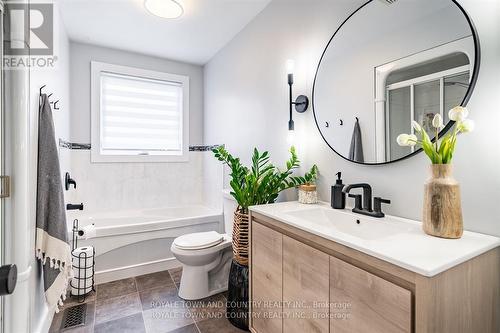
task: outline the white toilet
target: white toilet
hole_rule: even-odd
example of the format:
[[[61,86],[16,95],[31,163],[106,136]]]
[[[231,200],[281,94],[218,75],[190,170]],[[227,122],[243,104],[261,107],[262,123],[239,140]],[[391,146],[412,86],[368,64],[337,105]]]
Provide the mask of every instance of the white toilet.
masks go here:
[[[233,214],[237,206],[235,200],[230,196],[228,192],[225,192],[223,198],[223,209],[225,234],[220,234],[214,231],[186,234],[175,239],[171,247],[172,252],[179,262],[183,264],[183,269],[179,291],[179,297],[188,300],[195,300],[204,298],[227,290],[229,271],[233,255],[231,244],[232,238]]]

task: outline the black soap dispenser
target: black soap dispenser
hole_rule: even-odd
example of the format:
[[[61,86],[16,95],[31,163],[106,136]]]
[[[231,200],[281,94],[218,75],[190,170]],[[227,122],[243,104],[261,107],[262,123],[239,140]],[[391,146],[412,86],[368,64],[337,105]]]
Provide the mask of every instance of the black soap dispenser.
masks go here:
[[[337,178],[336,183],[333,187],[332,185],[331,194],[331,207],[335,209],[344,209],[346,205],[346,196],[344,192],[343,191],[344,185],[342,182],[341,176],[341,172],[337,172]]]

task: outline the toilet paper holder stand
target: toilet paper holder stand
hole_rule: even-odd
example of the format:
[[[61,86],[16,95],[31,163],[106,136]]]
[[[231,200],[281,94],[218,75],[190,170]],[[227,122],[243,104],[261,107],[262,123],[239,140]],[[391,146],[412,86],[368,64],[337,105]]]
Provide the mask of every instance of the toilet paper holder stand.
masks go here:
[[[91,258],[87,253],[83,252],[76,255],[75,251],[78,247],[79,227],[79,222],[77,218],[73,221],[72,236],[72,247],[71,254],[73,259],[77,259],[78,265],[79,266],[75,266],[75,260],[72,261],[73,269],[78,271],[73,278],[70,283],[71,288],[72,286],[71,296],[76,297],[79,303],[84,303],[86,299],[90,292],[95,291],[95,283],[94,279],[95,271],[95,248],[93,248],[93,252]],[[87,286],[86,283],[88,278],[91,278],[91,287]],[[77,295],[73,295],[73,290],[77,290]],[[91,276],[88,276],[88,272],[91,267]],[[91,263],[89,266],[88,259],[92,259]],[[74,283],[75,279],[77,282],[75,287]]]

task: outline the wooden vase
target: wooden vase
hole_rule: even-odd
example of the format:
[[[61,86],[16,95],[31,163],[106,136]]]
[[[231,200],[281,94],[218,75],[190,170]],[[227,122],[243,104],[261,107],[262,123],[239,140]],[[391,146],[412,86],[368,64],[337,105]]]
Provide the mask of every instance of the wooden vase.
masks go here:
[[[431,176],[425,184],[423,215],[423,229],[427,234],[438,237],[445,238],[456,239],[461,237],[463,233],[463,221],[461,205],[460,187],[458,182],[452,177],[452,166],[449,164],[434,164],[430,166]]]

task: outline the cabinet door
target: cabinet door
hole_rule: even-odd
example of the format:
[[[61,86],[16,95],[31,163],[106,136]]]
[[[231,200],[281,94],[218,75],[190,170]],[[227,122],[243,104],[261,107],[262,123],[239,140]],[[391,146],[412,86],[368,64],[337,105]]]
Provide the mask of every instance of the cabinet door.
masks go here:
[[[363,333],[367,332],[376,333],[411,332],[411,292],[394,284],[358,268],[336,258],[330,256],[330,302],[331,318],[330,323],[331,333]]]
[[[282,333],[282,310],[281,306],[282,294],[282,235],[275,231],[260,224],[254,222],[252,225],[252,233],[251,244],[252,248],[251,259],[251,273],[252,327],[259,333]]]
[[[283,311],[284,315],[283,324],[283,332],[290,333],[304,333],[315,332],[313,333],[329,332],[329,256],[322,252],[286,236],[283,236]]]

